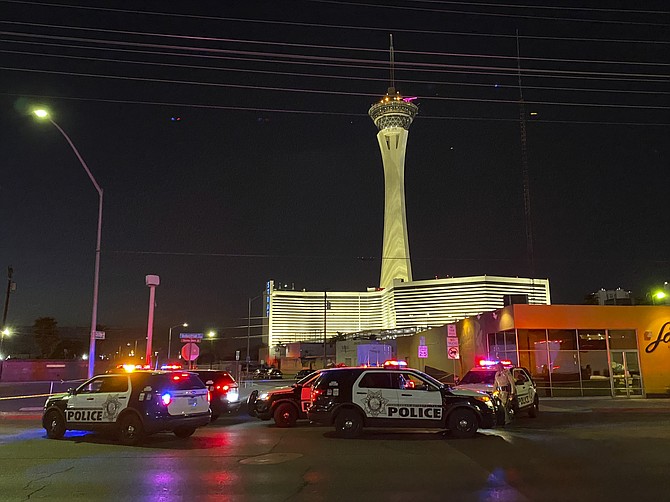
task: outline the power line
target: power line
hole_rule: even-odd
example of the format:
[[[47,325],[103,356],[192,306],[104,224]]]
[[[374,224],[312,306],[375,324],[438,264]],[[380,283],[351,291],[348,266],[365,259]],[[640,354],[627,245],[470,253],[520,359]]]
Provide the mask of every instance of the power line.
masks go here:
[[[260,107],[253,107],[231,106],[191,103],[181,103],[162,101],[130,100],[95,98],[71,96],[24,94],[1,92],[0,95],[28,98],[79,101],[87,101],[117,104],[146,105],[153,106],[164,106],[186,108],[254,112],[293,114],[322,115],[348,117],[367,117],[366,113],[353,112],[349,113],[321,110],[287,109]],[[670,123],[656,122],[606,121],[555,120],[535,119],[533,123],[546,124],[606,125],[619,126],[640,126],[669,127]],[[416,118],[423,120],[485,121],[518,123],[518,118],[482,117],[444,116],[437,115],[431,116],[423,114]]]
[[[383,9],[405,10],[435,13],[468,15],[473,16],[498,17],[520,19],[529,19],[551,21],[558,21],[581,22],[608,24],[614,24],[661,27],[668,27],[670,24],[658,23],[611,20],[596,19],[592,18],[587,19],[577,18],[568,18],[556,16],[545,16],[495,13],[457,10],[450,10],[391,5],[385,4]],[[307,2],[362,7],[369,7],[379,9],[379,5],[367,3],[352,3],[339,0],[303,0]],[[472,6],[477,4],[468,4]]]
[[[22,0],[0,0],[0,2],[8,3],[45,6],[51,7],[98,11],[139,15],[151,15],[165,17],[185,18],[190,19],[246,23],[296,27],[373,32],[385,32],[439,35],[453,35],[471,37],[482,37],[515,38],[514,34],[503,34],[481,33],[418,29],[409,29],[400,27],[390,28],[382,28],[370,26],[338,25],[334,24],[312,23],[241,18],[158,12],[85,6],[79,6],[38,2],[29,2]],[[548,40],[582,41],[616,43],[637,43],[660,44],[670,44],[670,42],[664,41],[629,39],[607,39],[572,37],[530,36],[525,34],[521,39]]]

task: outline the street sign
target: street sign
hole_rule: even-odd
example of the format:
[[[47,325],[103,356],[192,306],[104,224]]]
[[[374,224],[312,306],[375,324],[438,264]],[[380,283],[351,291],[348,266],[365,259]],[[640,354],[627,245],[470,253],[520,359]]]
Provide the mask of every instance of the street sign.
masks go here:
[[[448,358],[451,359],[460,359],[459,350],[459,348],[457,347],[450,347],[448,350]]]
[[[447,346],[450,347],[458,347],[459,345],[459,341],[457,337],[447,337]]]
[[[418,358],[422,358],[423,359],[428,358],[428,346],[424,345],[420,345],[418,348]]]
[[[103,331],[94,331],[94,338],[97,340],[104,340],[105,338],[105,332]]]
[[[180,333],[180,340],[185,343],[193,342],[194,343],[199,343],[202,341],[203,337],[203,333]]]
[[[186,343],[182,348],[181,353],[183,358],[188,361],[192,361],[196,360],[199,356],[199,348],[197,344],[193,343]]]
[[[456,325],[455,324],[451,324],[447,326],[447,336],[452,337],[456,337],[457,335]]]
[[[237,362],[238,361],[240,360],[240,352],[238,349],[235,354],[235,358]]]

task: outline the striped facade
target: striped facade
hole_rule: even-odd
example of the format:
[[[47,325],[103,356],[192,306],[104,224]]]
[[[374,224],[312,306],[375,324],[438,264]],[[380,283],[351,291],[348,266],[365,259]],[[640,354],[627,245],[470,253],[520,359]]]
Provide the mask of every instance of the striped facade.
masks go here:
[[[269,347],[298,341],[323,342],[325,333],[327,338],[343,333],[400,328],[438,326],[504,307],[504,295],[527,295],[529,304],[551,304],[548,279],[488,276],[473,276],[408,282],[394,281],[393,287],[381,290],[373,289],[363,292],[328,292],[275,290],[273,281],[269,282],[266,291],[266,305],[263,340]]]

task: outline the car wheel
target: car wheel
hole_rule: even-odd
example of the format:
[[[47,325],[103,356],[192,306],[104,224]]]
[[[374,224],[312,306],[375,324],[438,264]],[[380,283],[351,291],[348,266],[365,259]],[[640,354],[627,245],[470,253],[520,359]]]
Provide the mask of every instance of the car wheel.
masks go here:
[[[462,408],[464,409],[458,409],[451,413],[448,419],[448,428],[455,437],[460,438],[468,438],[472,437],[476,434],[478,427],[478,422],[475,413],[471,410]]]
[[[538,416],[539,412],[539,399],[536,395],[535,397],[532,405],[529,409],[528,412],[528,416],[531,418],[535,418]]]
[[[144,438],[144,431],[142,423],[139,417],[130,413],[121,417],[119,421],[119,440],[121,444],[131,446],[139,444]]]
[[[196,429],[192,427],[179,427],[173,431],[174,435],[179,438],[187,438],[194,434],[194,433]]]
[[[60,439],[63,437],[66,430],[64,416],[63,418],[62,414],[55,410],[50,410],[46,415],[44,419],[44,424],[47,436],[50,439]]]
[[[335,431],[340,437],[347,438],[354,438],[361,435],[363,427],[363,420],[361,414],[354,410],[343,410],[335,417]]]
[[[296,425],[297,418],[298,414],[297,409],[292,404],[286,403],[281,403],[276,409],[273,415],[274,420],[276,425],[283,428],[288,427],[292,427]]]
[[[247,400],[247,411],[250,416],[255,417],[256,415],[256,402],[259,394],[259,390],[253,390],[250,394]]]

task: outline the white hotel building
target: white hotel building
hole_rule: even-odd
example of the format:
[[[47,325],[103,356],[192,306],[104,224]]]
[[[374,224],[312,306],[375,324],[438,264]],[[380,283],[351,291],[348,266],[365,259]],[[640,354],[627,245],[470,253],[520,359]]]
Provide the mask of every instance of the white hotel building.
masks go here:
[[[505,306],[505,297],[509,295],[525,295],[528,304],[550,304],[550,292],[548,279],[487,276],[473,276],[408,282],[394,281],[393,286],[385,289],[371,288],[363,292],[330,292],[285,290],[276,288],[274,281],[268,281],[264,295],[263,341],[270,347],[299,341],[312,342],[324,342],[324,332],[328,338],[344,333],[351,333],[369,330],[380,331],[407,328],[436,327]]]

